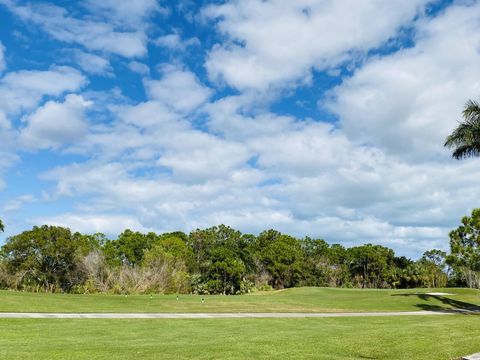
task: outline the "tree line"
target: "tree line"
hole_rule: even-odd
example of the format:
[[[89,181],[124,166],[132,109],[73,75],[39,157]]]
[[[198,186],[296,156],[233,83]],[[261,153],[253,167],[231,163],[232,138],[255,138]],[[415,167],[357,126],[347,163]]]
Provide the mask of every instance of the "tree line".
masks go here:
[[[113,293],[117,294],[140,293],[244,294],[251,291],[277,289],[301,286],[318,286],[372,288],[404,288],[457,286],[480,287],[480,209],[476,209],[471,216],[463,219],[460,227],[450,233],[451,254],[436,250],[426,251],[419,260],[414,261],[403,256],[396,256],[393,250],[384,246],[369,244],[347,248],[339,244],[329,244],[322,239],[298,238],[272,230],[264,231],[257,236],[246,234],[225,225],[195,230],[187,234],[180,232],[162,233],[143,233],[126,230],[115,239],[109,239],[103,234],[86,235],[58,226],[40,226],[8,238],[0,251],[0,288],[33,291],[86,293]]]

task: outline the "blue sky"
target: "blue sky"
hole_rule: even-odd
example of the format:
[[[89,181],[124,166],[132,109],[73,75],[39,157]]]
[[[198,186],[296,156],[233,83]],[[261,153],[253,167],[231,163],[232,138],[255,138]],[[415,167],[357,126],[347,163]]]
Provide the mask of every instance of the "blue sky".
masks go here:
[[[480,167],[477,159],[455,162],[441,144],[456,124],[466,100],[480,96],[480,1],[472,1],[274,0],[210,1],[59,1],[53,2],[0,0],[0,217],[7,226],[0,239],[42,223],[61,225],[83,232],[103,232],[113,237],[126,228],[142,231],[187,231],[223,223],[253,234],[271,227],[300,237],[313,236],[350,246],[371,242],[393,247],[399,254],[416,257],[429,248],[448,248],[448,233],[460,219],[478,205]]]

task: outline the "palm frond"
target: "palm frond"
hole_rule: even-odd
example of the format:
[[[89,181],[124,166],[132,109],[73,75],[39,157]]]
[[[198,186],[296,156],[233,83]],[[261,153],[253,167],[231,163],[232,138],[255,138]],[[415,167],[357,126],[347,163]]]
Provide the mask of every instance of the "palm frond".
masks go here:
[[[480,121],[480,104],[478,101],[472,100],[468,100],[464,107],[463,114],[465,121],[469,122],[471,121],[476,122]]]
[[[445,147],[454,149],[452,155],[455,159],[459,159],[476,156],[480,156],[480,103],[470,99],[466,104],[463,113],[464,121],[460,123],[446,139],[444,145]]]
[[[465,144],[469,144],[473,143],[476,136],[477,130],[477,126],[467,123],[460,123],[459,125],[446,139],[444,146],[451,148],[452,147]]]
[[[459,146],[453,151],[452,156],[456,159],[458,160],[470,157],[479,156],[480,154],[480,143],[475,146],[467,145]]]

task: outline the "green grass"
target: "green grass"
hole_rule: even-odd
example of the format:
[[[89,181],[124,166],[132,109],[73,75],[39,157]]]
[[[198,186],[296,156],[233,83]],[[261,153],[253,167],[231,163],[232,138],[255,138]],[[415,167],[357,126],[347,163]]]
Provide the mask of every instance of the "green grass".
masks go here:
[[[452,315],[447,316],[348,318],[259,319],[166,319],[136,320],[102,319],[0,319],[0,359],[394,359],[455,359],[463,355],[480,351],[480,315]],[[175,295],[134,296],[106,295],[70,295],[0,291],[0,312],[280,312],[399,311],[459,309],[480,305],[480,291],[467,289],[366,290],[321,288],[297,288],[282,291],[252,294],[243,296],[205,296],[205,304],[200,303],[202,296],[182,295],[177,302]],[[429,296],[424,294],[429,291],[453,293],[453,296]]]
[[[119,295],[88,295],[54,294],[0,291],[0,312],[190,312],[350,312],[436,310],[456,308],[462,308],[480,304],[480,291],[468,289],[450,289],[375,290],[343,289],[327,288],[296,288],[282,291],[261,293],[241,296],[203,296],[205,303],[201,303],[202,296],[188,295],[180,295],[178,302],[175,295],[140,295],[123,296]],[[453,296],[431,296],[421,295],[429,291],[453,293]]]
[[[275,319],[129,320],[108,320],[6,319],[0,320],[0,359],[186,359],[386,359],[445,359],[452,359],[480,350],[480,317],[464,315],[446,316],[350,318],[296,319]]]

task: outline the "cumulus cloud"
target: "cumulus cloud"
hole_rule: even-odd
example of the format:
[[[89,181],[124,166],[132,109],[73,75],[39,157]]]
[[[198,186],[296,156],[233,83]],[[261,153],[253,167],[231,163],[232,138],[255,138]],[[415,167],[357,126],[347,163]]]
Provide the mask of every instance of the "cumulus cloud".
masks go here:
[[[90,153],[94,151],[106,161],[119,160],[128,161],[130,165],[130,171],[134,167],[151,167],[161,169],[168,169],[173,181],[189,183],[199,183],[231,176],[231,172],[243,167],[252,155],[245,145],[231,142],[194,128],[191,123],[174,109],[157,100],[152,100],[133,106],[125,106],[118,108],[118,121],[110,127],[89,135],[82,144],[78,146],[76,150]]]
[[[57,195],[77,196],[81,194],[92,196],[92,202],[81,210],[90,212],[95,208],[99,211],[110,211],[114,208],[118,210],[131,207],[134,212],[131,217],[138,219],[145,226],[162,230],[187,229],[198,224],[202,226],[207,224],[207,217],[234,210],[249,212],[251,206],[258,206],[260,199],[256,190],[253,194],[243,191],[245,186],[259,180],[254,170],[250,170],[243,174],[235,170],[228,179],[220,179],[209,182],[188,184],[173,181],[167,176],[160,174],[149,177],[134,177],[125,164],[90,162],[85,164],[72,165],[55,169],[44,174],[43,179],[56,181],[57,185],[55,190]],[[97,182],[97,186],[92,185]],[[227,186],[230,190],[226,191]]]
[[[65,97],[65,102],[49,101],[26,118],[27,125],[21,130],[20,141],[24,147],[32,149],[58,148],[64,144],[70,144],[75,142],[82,138],[87,132],[87,125],[84,114],[85,109],[92,104],[79,95],[70,94]]]
[[[469,5],[452,6],[436,19],[419,21],[416,31],[415,46],[390,55],[372,59],[332,92],[332,100],[330,107],[340,118],[342,128],[351,139],[358,142],[372,144],[394,155],[414,161],[420,161],[446,155],[446,151],[440,146],[460,118],[461,111],[466,99],[475,98],[480,94],[480,66],[480,4],[476,2]]]
[[[147,94],[149,98],[163,102],[177,111],[182,112],[187,112],[192,111],[207,101],[212,94],[212,90],[200,83],[195,74],[189,71],[170,66],[166,66],[162,68],[162,76],[160,80],[154,80],[146,79],[144,83]]]
[[[171,34],[165,35],[158,38],[154,41],[154,44],[163,47],[167,48],[171,50],[180,51],[185,51],[188,47],[198,45],[200,44],[198,38],[191,38],[183,40],[178,33],[173,33]]]
[[[230,175],[232,171],[242,167],[251,156],[245,145],[240,144],[230,143],[211,135],[195,131],[190,131],[176,134],[165,142],[166,149],[158,161],[159,165],[169,167],[173,172],[175,176],[184,181],[194,183],[198,183],[210,179],[219,179]]]
[[[153,100],[155,101],[149,101],[132,106],[126,106],[119,109],[118,114],[119,118],[124,122],[128,124],[132,124],[142,129],[147,129],[154,132],[163,133],[168,137],[171,136],[171,132],[181,131],[185,130],[188,126],[181,116],[172,111],[165,103]],[[164,138],[163,135],[160,139]]]
[[[128,1],[106,0],[101,1],[93,0],[86,0],[83,5],[93,13],[107,19],[117,25],[133,29],[138,29],[145,26],[145,21],[154,14],[158,12],[167,13],[166,9],[159,6],[157,0],[142,0]]]
[[[54,67],[50,70],[45,71],[23,70],[15,72],[10,72],[1,79],[1,85],[4,86],[15,89],[16,88],[32,92],[57,96],[66,91],[72,90],[76,90],[80,87],[85,84],[86,80],[79,72],[74,69],[69,67],[60,66],[58,67]]]
[[[15,113],[22,110],[29,110],[35,107],[44,96],[58,96],[68,91],[73,92],[83,87],[87,83],[87,79],[78,71],[70,67],[62,66],[57,66],[45,71],[35,70],[23,70],[7,73],[4,77],[0,79],[0,109],[7,113]]]
[[[128,67],[130,70],[143,76],[145,76],[150,74],[150,70],[148,66],[145,64],[140,62],[134,61],[133,61],[128,64]]]
[[[229,140],[242,141],[249,138],[254,137],[273,135],[280,133],[285,130],[291,130],[297,126],[294,117],[270,113],[265,105],[268,101],[268,97],[266,98],[258,93],[251,92],[247,92],[240,95],[228,96],[206,105],[204,110],[209,114],[208,126],[211,131],[221,135]],[[247,115],[252,113],[255,115]]]
[[[203,11],[207,18],[217,19],[217,29],[229,40],[215,46],[210,52],[206,64],[211,79],[224,81],[228,84],[239,89],[258,89],[263,90],[290,82],[309,82],[312,67],[318,70],[332,68],[345,61],[351,61],[352,55],[357,52],[364,53],[373,48],[377,47],[395,35],[401,26],[408,25],[430,0],[394,1],[367,1],[345,0],[313,1],[309,0],[293,1],[277,0],[271,1],[246,0],[242,1],[229,1],[220,5],[212,5]]]
[[[109,60],[103,57],[97,55],[84,52],[80,51],[75,51],[74,56],[75,62],[86,72],[94,75],[109,76],[107,77],[113,76],[113,70]]]
[[[18,5],[9,1],[4,2],[13,13],[25,22],[37,25],[52,37],[57,40],[68,43],[79,44],[90,50],[101,51],[115,54],[129,58],[144,56],[146,53],[146,36],[143,29],[133,30],[117,30],[115,25],[109,22],[78,18],[70,16],[67,10],[61,7],[55,5],[44,3],[38,3],[23,5]]]

